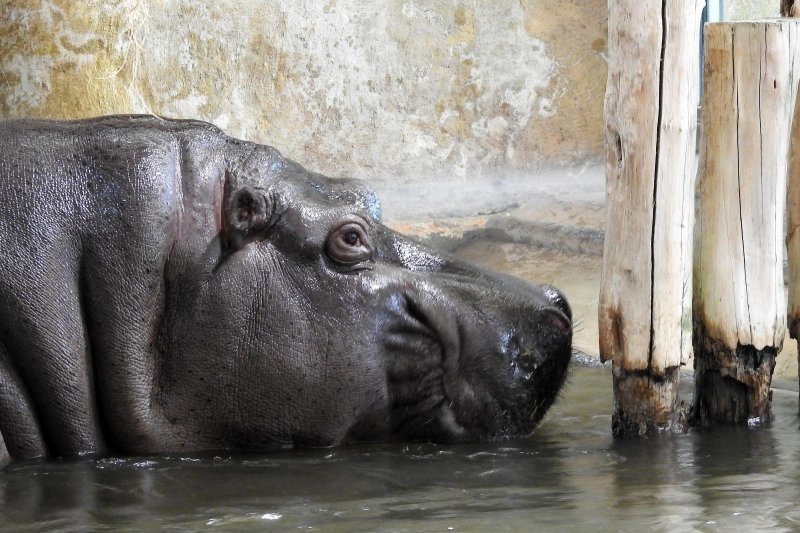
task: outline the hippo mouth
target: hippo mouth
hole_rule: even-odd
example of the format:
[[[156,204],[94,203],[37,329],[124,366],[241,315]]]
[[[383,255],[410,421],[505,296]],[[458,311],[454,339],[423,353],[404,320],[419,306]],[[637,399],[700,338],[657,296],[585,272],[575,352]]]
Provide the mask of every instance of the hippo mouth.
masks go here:
[[[394,306],[394,319],[384,335],[384,344],[390,355],[387,372],[387,380],[390,396],[392,434],[399,440],[462,440],[470,432],[457,420],[446,382],[449,378],[448,361],[453,357],[452,348],[453,340],[445,340],[428,313],[424,312],[419,304],[408,297],[402,297],[402,304]]]
[[[559,310],[545,310],[537,313],[536,335],[551,349],[543,350],[521,341],[517,334],[503,340],[503,335],[495,342],[478,342],[492,337],[487,334],[481,335],[477,328],[453,318],[450,313],[430,311],[409,296],[402,298],[402,310],[384,338],[391,353],[388,375],[394,431],[396,438],[451,442],[472,441],[525,435],[531,432],[553,402],[565,378],[571,351],[571,320]]]

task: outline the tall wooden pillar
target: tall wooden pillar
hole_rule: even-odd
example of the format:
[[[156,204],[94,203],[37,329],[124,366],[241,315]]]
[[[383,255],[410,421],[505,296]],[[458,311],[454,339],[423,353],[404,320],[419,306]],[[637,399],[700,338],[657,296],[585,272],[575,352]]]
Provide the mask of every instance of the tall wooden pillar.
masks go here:
[[[635,0],[609,0],[609,69],[605,104],[607,201],[608,213],[599,311],[600,353],[602,360],[613,360],[615,407],[612,424],[615,435],[641,434],[671,426],[676,416],[679,367],[691,354],[691,278],[698,55],[701,0],[663,0],[658,2]]]
[[[798,83],[800,83],[800,49],[793,49],[793,70],[795,89],[793,119],[790,136],[789,159],[789,165],[787,179],[787,245],[789,282],[788,287],[788,327],[791,337],[796,340],[800,340],[800,98],[797,97]],[[795,28],[795,39],[800,35],[800,31]],[[800,348],[798,354],[798,364],[800,367]],[[800,43],[795,43],[796,48],[800,47]]]
[[[692,416],[695,423],[760,423],[771,417],[770,384],[776,356],[781,349],[786,329],[786,308],[783,273],[784,245],[783,239],[789,136],[797,82],[798,42],[798,22],[790,18],[766,21],[706,24],[705,29],[705,59],[702,116],[704,129],[698,188],[698,245],[695,253],[694,304],[695,401]]]

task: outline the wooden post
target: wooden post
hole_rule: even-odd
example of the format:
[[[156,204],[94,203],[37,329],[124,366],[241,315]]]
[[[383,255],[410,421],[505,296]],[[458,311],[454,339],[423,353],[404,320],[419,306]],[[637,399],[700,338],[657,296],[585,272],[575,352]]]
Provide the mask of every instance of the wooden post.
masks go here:
[[[605,104],[608,214],[599,310],[600,358],[613,361],[615,404],[612,427],[615,436],[642,434],[672,426],[677,414],[679,367],[691,354],[691,279],[698,50],[702,0],[665,0],[645,3],[640,0],[609,0],[609,69]]]
[[[771,419],[770,383],[776,355],[782,349],[786,320],[783,272],[783,236],[789,137],[796,85],[793,63],[797,41],[797,20],[777,19],[769,21],[706,24],[705,29],[705,56],[702,116],[704,130],[698,188],[698,245],[695,252],[694,303],[695,402],[692,413],[693,422],[704,426],[715,422],[756,424]]]
[[[790,140],[789,166],[787,180],[787,245],[789,281],[788,286],[788,326],[791,337],[796,340],[800,340],[800,100],[797,96],[798,85],[800,74],[800,50],[794,50],[793,64],[795,100]],[[798,350],[798,363],[800,366],[800,350]],[[797,38],[798,29],[795,29],[795,38]]]

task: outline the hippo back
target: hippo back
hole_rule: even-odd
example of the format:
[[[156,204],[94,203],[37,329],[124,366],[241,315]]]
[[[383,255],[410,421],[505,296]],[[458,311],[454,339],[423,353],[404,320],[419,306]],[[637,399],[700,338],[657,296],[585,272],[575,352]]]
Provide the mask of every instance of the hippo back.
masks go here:
[[[153,353],[164,304],[164,267],[176,239],[187,196],[212,198],[220,173],[198,172],[194,168],[222,168],[225,137],[211,125],[193,121],[165,121],[155,117],[135,116],[68,122],[21,120],[0,123],[0,224],[0,272],[0,428],[0,434],[10,455],[24,458],[48,454],[67,455],[103,452],[109,435],[122,442],[145,439],[140,449],[159,448],[157,427],[164,423],[152,407],[157,393]],[[214,224],[205,219],[199,222],[213,230]],[[201,216],[207,218],[214,209],[206,209]]]

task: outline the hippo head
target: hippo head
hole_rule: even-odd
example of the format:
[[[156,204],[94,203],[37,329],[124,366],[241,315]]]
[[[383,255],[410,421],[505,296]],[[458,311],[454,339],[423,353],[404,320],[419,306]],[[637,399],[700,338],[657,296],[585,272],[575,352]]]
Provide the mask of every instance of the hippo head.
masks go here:
[[[213,392],[235,391],[216,416],[226,446],[251,449],[298,445],[325,446],[346,442],[418,439],[452,442],[530,434],[562,387],[571,354],[571,311],[565,299],[554,287],[532,285],[514,278],[486,271],[398,234],[380,223],[380,209],[375,195],[357,180],[336,180],[308,172],[291,161],[268,165],[273,171],[267,179],[250,179],[228,173],[222,207],[221,251],[192,314],[192,364],[206,376],[204,384],[196,380],[187,395],[214,397]]]
[[[564,297],[552,286],[538,286],[476,267],[403,236],[381,224],[379,204],[374,194],[357,180],[333,179],[309,172],[273,151],[260,158],[250,156],[248,167],[226,172],[217,201],[217,229],[212,242],[185,229],[186,238],[205,243],[205,259],[196,262],[175,257],[171,266],[184,265],[180,275],[167,271],[168,336],[162,335],[163,350],[172,354],[162,367],[161,388],[173,395],[165,405],[167,419],[184,421],[187,448],[271,449],[294,446],[328,446],[349,442],[406,439],[454,442],[530,434],[555,399],[564,381],[571,354],[571,311]]]

